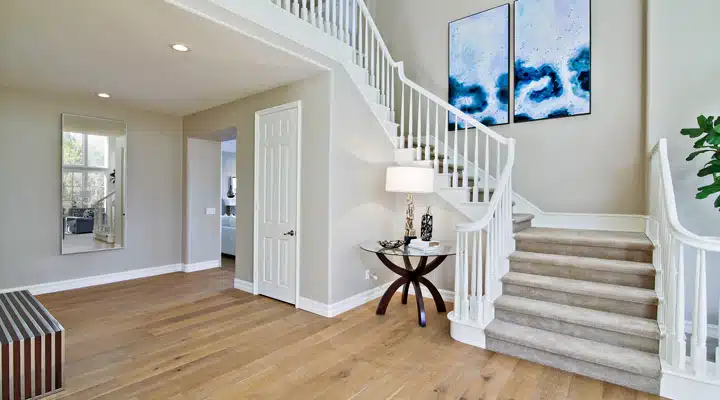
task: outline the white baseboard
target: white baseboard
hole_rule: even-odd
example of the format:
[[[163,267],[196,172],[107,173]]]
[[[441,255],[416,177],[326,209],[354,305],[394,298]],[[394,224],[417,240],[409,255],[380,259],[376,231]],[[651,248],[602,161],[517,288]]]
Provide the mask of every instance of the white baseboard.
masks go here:
[[[108,274],[54,282],[4,289],[0,289],[0,293],[22,290],[28,290],[34,295],[39,295],[82,288],[142,278],[183,271],[183,264],[172,264],[170,265],[140,269]]]
[[[330,310],[330,305],[323,303],[307,298],[303,297],[299,297],[298,302],[296,306],[299,309],[313,313],[324,317],[331,318],[333,317]]]
[[[335,303],[331,305],[329,310],[332,317],[336,316],[363,305],[381,297],[387,290],[391,283],[390,281],[377,287],[361,293],[344,300]]]
[[[557,213],[543,212],[535,215],[535,217],[532,222],[532,227],[597,230],[633,232],[646,232],[646,216],[642,215],[606,214]]]
[[[242,280],[236,278],[235,280],[234,278],[234,288],[243,291],[253,294],[254,291],[252,282],[250,282]]]
[[[211,269],[217,268],[221,268],[221,260],[211,260],[207,261],[189,264],[183,264],[183,272],[189,273],[194,272]]]
[[[716,325],[708,324],[707,329],[707,337],[710,338],[715,339],[719,339],[718,336],[718,325]],[[692,333],[692,321],[686,319],[685,324],[685,333],[688,334]]]
[[[442,289],[438,289],[444,301],[454,303],[454,292],[452,291]],[[422,298],[432,298],[432,296],[428,289],[421,284]],[[411,284],[408,293],[411,295],[415,295],[414,288]],[[397,293],[402,293],[403,287],[401,286],[397,291]]]

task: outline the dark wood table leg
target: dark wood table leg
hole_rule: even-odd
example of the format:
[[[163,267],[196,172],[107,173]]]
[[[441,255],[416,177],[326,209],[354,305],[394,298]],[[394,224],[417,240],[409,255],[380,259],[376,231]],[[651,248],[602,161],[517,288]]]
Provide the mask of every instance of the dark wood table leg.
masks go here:
[[[421,327],[426,327],[426,315],[425,311],[424,302],[420,286],[417,280],[413,280],[412,283],[414,288],[417,305],[418,313],[418,322]]]
[[[447,312],[443,299],[436,287],[427,279],[424,276],[439,266],[446,258],[446,256],[438,256],[432,262],[428,263],[428,256],[420,257],[417,267],[413,269],[409,256],[403,256],[404,268],[394,264],[383,254],[377,253],[378,257],[385,266],[400,276],[397,280],[393,282],[383,295],[377,308],[376,315],[385,315],[388,306],[393,296],[402,285],[403,287],[402,300],[402,304],[407,304],[410,284],[412,285],[415,294],[418,311],[418,322],[421,327],[425,327],[427,323],[426,313],[420,284],[425,285],[432,295],[438,312]]]
[[[407,304],[408,297],[409,291],[410,281],[406,282],[403,289],[402,298],[402,304]]]
[[[385,315],[388,306],[394,294],[395,294],[399,287],[408,282],[408,277],[401,277],[391,284],[382,297],[376,311],[376,315]]]
[[[443,313],[447,312],[444,300],[438,290],[428,279],[424,277],[420,277],[420,282],[428,288],[432,295],[437,308],[438,312],[443,312]]]

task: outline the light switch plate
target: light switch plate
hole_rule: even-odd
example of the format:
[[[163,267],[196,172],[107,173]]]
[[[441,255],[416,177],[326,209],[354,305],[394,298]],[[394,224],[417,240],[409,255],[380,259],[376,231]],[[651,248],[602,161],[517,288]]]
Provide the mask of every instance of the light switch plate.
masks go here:
[[[216,213],[216,209],[214,208],[206,208],[205,211],[206,215],[215,215]]]

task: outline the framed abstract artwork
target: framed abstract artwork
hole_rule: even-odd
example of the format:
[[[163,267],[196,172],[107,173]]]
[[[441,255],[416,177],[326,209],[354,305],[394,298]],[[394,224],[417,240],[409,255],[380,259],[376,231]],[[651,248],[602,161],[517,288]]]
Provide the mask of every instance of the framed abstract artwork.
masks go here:
[[[449,103],[487,126],[499,125],[509,123],[509,80],[510,58],[510,6],[506,4],[449,23]],[[455,121],[451,113],[448,122],[450,130],[466,128],[462,121]]]
[[[590,0],[516,0],[515,5],[515,53],[514,66],[515,78],[514,101],[514,122],[522,122],[590,114],[591,110],[591,43]]]

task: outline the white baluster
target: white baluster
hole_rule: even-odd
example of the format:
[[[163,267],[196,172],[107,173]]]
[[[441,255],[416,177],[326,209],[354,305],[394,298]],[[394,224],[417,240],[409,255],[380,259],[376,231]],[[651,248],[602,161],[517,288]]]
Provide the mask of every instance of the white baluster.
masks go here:
[[[358,12],[358,8],[355,0],[350,0],[349,4],[350,8],[349,19],[349,41],[350,45],[353,49],[354,53],[354,61],[356,56],[358,53],[357,46],[358,38],[357,34],[358,18],[357,19]]]
[[[422,160],[422,128],[421,130],[422,124],[422,115],[421,111],[422,99],[420,92],[418,92],[418,105],[417,109],[416,138],[417,143],[416,156],[416,160]]]
[[[500,142],[496,140],[496,173],[495,177],[496,183],[496,187],[500,179],[501,169],[500,171],[501,165],[501,160],[500,162],[501,154],[501,146]]]
[[[325,32],[330,35],[332,34],[332,30],[331,15],[330,11],[331,1],[334,1],[332,0],[323,0],[325,1],[324,6],[325,10],[324,11],[323,19],[325,23]]]
[[[308,21],[308,7],[307,0],[302,0],[301,9],[301,17],[304,21]],[[312,4],[312,0],[311,0],[311,2]]]
[[[282,8],[288,11],[291,11],[291,4],[290,0],[281,0],[283,1]]]
[[[695,285],[695,299],[693,313],[693,332],[691,350],[691,354],[694,371],[700,377],[704,376],[706,372],[707,343],[707,308],[706,277],[705,270],[706,254],[704,250],[697,249]]]
[[[373,41],[375,56],[375,61],[374,65],[375,71],[375,86],[379,89],[381,89],[381,84],[380,86],[381,78],[381,63],[379,46],[379,42],[376,36],[372,32]],[[380,93],[382,94],[382,90]],[[381,100],[382,102],[382,97]]]
[[[447,167],[449,158],[448,149],[448,135],[449,127],[448,129],[449,115],[449,111],[444,108],[443,107],[443,112],[445,116],[444,133],[444,158],[442,161],[443,165],[445,169],[444,172],[447,173]]]
[[[684,370],[686,363],[686,346],[684,317],[685,313],[685,287],[684,278],[685,274],[684,261],[684,244],[679,242],[676,287],[676,292],[675,311],[676,315],[675,328],[676,334],[674,346],[675,353],[673,359],[673,365],[680,370]]]
[[[480,140],[478,131],[479,130],[475,129],[474,140],[475,144],[474,149],[474,165],[473,182],[472,191],[473,195],[472,197],[474,202],[480,202],[478,195],[479,195],[478,185],[479,169],[479,140]]]
[[[439,107],[440,107],[439,103],[435,103],[435,135],[434,133],[435,139],[435,147],[434,151],[435,155],[433,163],[434,170],[439,173],[439,158],[440,154],[439,141]]]
[[[393,66],[391,61],[389,61],[390,65],[390,107],[393,112],[396,110],[395,97],[395,66]],[[395,119],[392,120],[395,121]]]
[[[472,265],[470,277],[471,286],[470,293],[470,319],[477,320],[478,311],[477,304],[477,275],[478,271],[477,264],[477,233],[473,231],[472,236]]]
[[[402,140],[406,137],[405,126],[405,93],[404,84],[400,83],[401,93],[401,100],[400,123],[400,128],[401,140]],[[406,143],[403,147],[408,148],[409,147],[409,143]]]
[[[408,144],[407,148],[413,149],[413,106],[413,88],[409,87],[409,93],[410,93],[408,106],[409,112],[408,125],[409,125],[407,137]]]
[[[338,28],[339,30],[337,35],[339,40],[346,42],[347,35],[345,21],[345,0],[336,0],[338,3]]]
[[[374,36],[370,34],[369,38],[370,56],[370,82],[369,84],[375,88],[379,89],[377,85],[377,74],[376,63],[375,50],[376,44]],[[379,104],[382,98],[378,97],[378,102]],[[379,96],[381,95],[378,89]]]
[[[484,185],[483,189],[484,197],[484,202],[487,203],[490,201],[489,182],[490,157],[490,152],[489,135],[485,134],[485,153],[484,176]]]
[[[363,65],[366,70],[371,74],[370,58],[369,60],[370,55],[370,51],[369,44],[370,46],[369,34],[369,30],[368,19],[364,18],[365,21],[364,28],[365,37],[364,42],[364,54]],[[368,80],[367,84],[371,85],[372,80]]]
[[[468,129],[469,121],[463,119],[465,127],[464,132],[464,137],[463,168],[463,187],[468,189],[468,161],[469,157],[468,140]]]
[[[462,290],[463,304],[463,309],[465,317],[469,316],[469,304],[468,295],[469,289],[468,284],[469,276],[468,274],[470,266],[469,260],[468,245],[468,241],[469,233],[465,232],[464,235],[464,244],[463,259],[464,269],[465,273],[463,277],[463,286]]]
[[[386,65],[387,65],[385,61],[384,54],[379,50],[378,50],[380,62],[380,84],[382,96],[382,105],[387,107],[387,102],[388,98],[387,93],[386,76]],[[379,49],[379,45],[378,48]]]
[[[484,273],[483,260],[483,232],[482,230],[477,233],[478,250],[477,255],[477,263],[476,263],[478,272],[476,277],[477,297],[478,305],[477,303],[478,314],[477,321],[483,321],[483,302],[482,298],[483,286],[483,277]]]
[[[460,279],[462,275],[461,270],[461,248],[462,250],[461,241],[461,232],[456,232],[456,251],[455,278],[455,284],[454,289],[455,299],[454,304],[458,306],[455,310],[455,317],[460,319],[460,306],[461,302],[460,293]]]
[[[337,38],[337,37],[339,31],[337,23],[337,9],[338,5],[337,0],[327,0],[330,4],[331,14],[330,12],[331,25],[331,29],[330,34],[335,37]]]
[[[431,144],[430,131],[430,99],[431,98],[427,97],[426,112],[426,127],[425,131],[426,137],[425,145],[426,143],[425,152],[425,160],[428,161],[430,160],[430,148]]]
[[[455,128],[453,132],[453,158],[454,168],[452,174],[452,180],[454,187],[459,187],[459,177],[457,169],[458,165],[459,165],[458,160],[458,146],[459,148],[458,133],[459,128],[458,121],[458,114],[453,113],[455,123],[454,124]],[[445,168],[448,169],[448,167],[446,164]]]
[[[310,0],[309,3],[309,20],[310,24],[316,27],[317,20],[315,12],[315,0]]]

